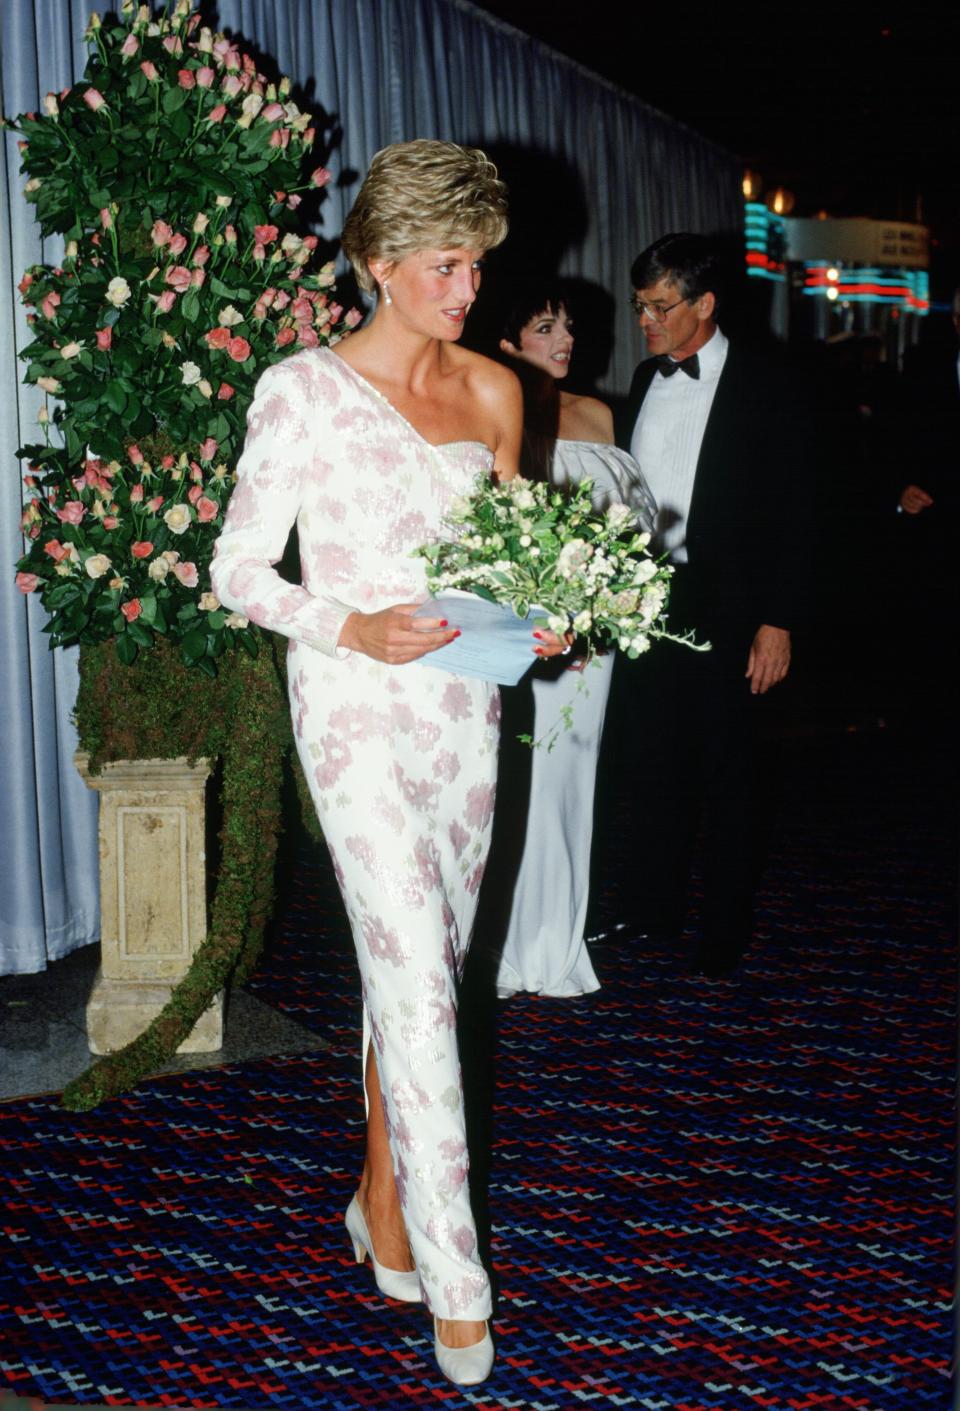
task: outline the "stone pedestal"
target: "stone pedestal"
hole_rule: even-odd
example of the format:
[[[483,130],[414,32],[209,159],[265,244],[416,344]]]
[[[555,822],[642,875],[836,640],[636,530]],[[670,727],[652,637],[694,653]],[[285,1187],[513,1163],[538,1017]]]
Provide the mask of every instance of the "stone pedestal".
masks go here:
[[[105,764],[100,775],[89,775],[87,754],[78,753],[74,760],[87,786],[100,793],[99,834],[101,917],[101,966],[86,1010],[89,1047],[94,1054],[110,1053],[137,1037],[160,1012],[206,935],[205,786],[212,765],[203,758],[190,765],[185,758],[126,760]],[[223,1046],[223,998],[220,994],[177,1051],[187,1053],[216,1051]]]

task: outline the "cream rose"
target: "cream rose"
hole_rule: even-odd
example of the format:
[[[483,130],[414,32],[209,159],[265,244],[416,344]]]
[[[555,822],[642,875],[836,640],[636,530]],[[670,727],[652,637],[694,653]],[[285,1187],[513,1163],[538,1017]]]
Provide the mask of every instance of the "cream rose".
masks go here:
[[[122,277],[118,276],[111,279],[107,287],[106,296],[107,301],[119,309],[131,296],[131,289],[127,280]]]
[[[190,509],[186,504],[181,503],[171,507],[164,515],[164,520],[171,532],[175,534],[182,534],[190,527],[192,520]]]
[[[107,556],[103,554],[95,554],[86,559],[84,566],[87,575],[92,579],[97,579],[105,575],[112,567],[111,562]]]

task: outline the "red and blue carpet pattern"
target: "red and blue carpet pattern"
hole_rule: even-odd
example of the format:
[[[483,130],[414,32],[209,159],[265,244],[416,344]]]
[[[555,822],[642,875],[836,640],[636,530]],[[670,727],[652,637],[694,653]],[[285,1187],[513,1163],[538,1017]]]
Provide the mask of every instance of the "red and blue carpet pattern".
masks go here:
[[[709,982],[692,975],[684,952],[623,939],[595,954],[604,989],[580,1001],[516,999],[499,1008],[489,1201],[492,1257],[498,1290],[498,1364],[486,1385],[459,1392],[438,1375],[423,1310],[382,1301],[366,1268],[355,1267],[341,1221],[362,1160],[357,988],[336,894],[323,859],[308,854],[295,869],[275,942],[255,986],[257,995],[325,1034],[332,1050],[162,1078],[84,1118],[61,1111],[55,1096],[2,1105],[0,1386],[13,1395],[84,1405],[320,1409],[447,1407],[685,1411],[941,1410],[950,1404],[953,1006],[953,819],[932,760],[919,776],[888,742],[851,739],[829,748],[797,747],[762,894],[758,940],[738,979]],[[607,867],[611,895],[635,845],[626,832]]]

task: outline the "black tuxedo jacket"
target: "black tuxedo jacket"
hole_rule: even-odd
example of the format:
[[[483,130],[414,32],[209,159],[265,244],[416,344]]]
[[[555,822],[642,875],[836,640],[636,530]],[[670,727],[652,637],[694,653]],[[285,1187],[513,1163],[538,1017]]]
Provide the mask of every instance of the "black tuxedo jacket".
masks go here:
[[[804,451],[804,426],[797,386],[775,354],[750,350],[731,341],[708,419],[696,469],[687,527],[688,566],[676,576],[670,616],[671,627],[693,627],[700,635],[745,651],[761,623],[792,630],[806,621],[811,594],[810,533],[814,477]],[[628,448],[639,411],[659,363],[652,357],[637,367],[625,407],[620,440]]]
[[[933,496],[939,519],[957,515],[960,504],[960,385],[957,372],[957,346],[954,342],[947,346],[932,349],[920,348],[907,362],[903,377],[903,393],[900,416],[902,450],[898,470],[898,493],[909,483],[918,484]],[[930,510],[918,517],[921,521],[930,515]]]

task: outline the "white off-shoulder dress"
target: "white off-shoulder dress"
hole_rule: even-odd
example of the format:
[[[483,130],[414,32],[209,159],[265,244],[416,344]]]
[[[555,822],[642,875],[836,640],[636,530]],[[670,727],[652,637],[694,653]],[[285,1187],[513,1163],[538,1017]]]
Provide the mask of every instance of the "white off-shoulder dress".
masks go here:
[[[339,881],[357,950],[367,1022],[375,1048],[398,1190],[426,1305],[439,1317],[482,1320],[491,1314],[489,1279],[479,1259],[468,1190],[464,1109],[456,1034],[457,986],[468,944],[489,843],[497,764],[499,697],[495,686],[413,664],[394,667],[336,646],[347,615],[427,598],[424,562],[411,552],[440,534],[450,498],[471,492],[477,474],[491,471],[494,454],[483,444],[466,442],[435,446],[427,442],[376,389],[330,349],[295,354],[262,375],[248,417],[248,434],[212,570],[213,589],[225,606],[290,639],[288,674],[295,741]],[[275,572],[294,522],[298,527],[303,586],[291,586]]]
[[[583,675],[572,669],[533,678],[534,740],[543,736],[560,719],[563,706],[573,704],[573,728],[561,731],[552,750],[542,747],[533,751],[526,827],[496,984],[501,998],[523,990],[561,998],[582,995],[600,988],[583,938],[588,900],[595,783],[604,718],[610,690],[614,653],[596,657]],[[592,500],[597,511],[622,501],[635,511],[640,528],[651,529],[657,506],[634,457],[611,445],[569,440],[557,441],[550,481],[563,486],[589,478],[593,483]],[[510,779],[527,777],[525,771],[510,769],[510,751],[523,748],[504,734],[501,762],[501,806],[522,808],[524,801],[509,798]]]

